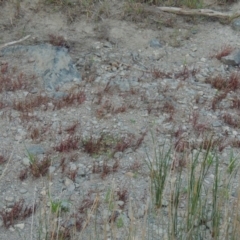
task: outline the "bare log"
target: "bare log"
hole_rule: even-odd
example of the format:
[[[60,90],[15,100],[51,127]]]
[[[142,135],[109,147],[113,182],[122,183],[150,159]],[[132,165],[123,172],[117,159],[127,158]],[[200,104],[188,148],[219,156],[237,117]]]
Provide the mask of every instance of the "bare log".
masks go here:
[[[225,13],[227,12],[222,12],[216,11],[209,9],[188,9],[173,7],[157,7],[156,9],[160,10],[161,11],[166,12],[183,15],[192,15],[209,16],[224,19],[228,19],[230,20],[236,18],[240,16],[240,11]]]

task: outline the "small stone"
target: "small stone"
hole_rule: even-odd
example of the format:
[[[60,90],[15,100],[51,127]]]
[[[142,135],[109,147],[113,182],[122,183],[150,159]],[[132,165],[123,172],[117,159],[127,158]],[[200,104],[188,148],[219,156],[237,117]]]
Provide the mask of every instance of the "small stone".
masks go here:
[[[26,158],[23,158],[22,162],[24,166],[30,166],[30,159],[25,157]]]
[[[124,201],[120,201],[120,200],[116,202],[118,204],[116,205],[123,206],[125,204]]]
[[[19,223],[21,224],[15,224],[14,227],[22,230],[24,229],[25,225],[24,223]]]
[[[211,124],[213,125],[211,126],[216,127],[221,127],[222,126],[221,122],[217,121]]]
[[[237,136],[238,134],[238,132],[233,130],[232,134],[234,135],[232,136]]]
[[[45,189],[40,192],[40,193],[42,196],[46,196],[47,193]]]
[[[49,170],[49,174],[51,174],[55,172],[56,168],[57,167],[51,166],[50,166],[48,170]]]
[[[18,191],[22,194],[24,194],[28,192],[28,190],[23,188],[22,188]]]
[[[74,171],[77,170],[77,167],[75,163],[70,162],[70,171]]]
[[[69,186],[73,184],[73,181],[71,179],[67,178],[65,178],[64,183],[64,185],[68,187]]]
[[[5,201],[9,202],[13,202],[14,201],[14,197],[7,197],[6,196]]]
[[[125,173],[125,175],[132,178],[133,176],[134,178],[134,173],[130,172],[126,172],[128,173]]]
[[[71,193],[75,190],[75,186],[76,185],[72,184],[68,186],[67,189],[68,192]]]
[[[12,233],[13,232],[16,230],[11,226],[10,225],[9,229]]]
[[[22,140],[22,136],[18,135],[16,136],[15,137],[16,142],[17,141],[21,141]]]
[[[150,47],[155,48],[161,48],[162,46],[158,39],[153,39],[149,41],[149,43]]]
[[[32,63],[36,61],[35,60],[34,58],[29,58],[28,61],[28,63]]]

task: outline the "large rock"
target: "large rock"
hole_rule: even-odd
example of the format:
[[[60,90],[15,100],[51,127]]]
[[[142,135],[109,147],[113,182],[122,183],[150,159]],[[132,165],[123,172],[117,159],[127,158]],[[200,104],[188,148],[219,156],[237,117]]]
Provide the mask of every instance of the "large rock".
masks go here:
[[[238,66],[240,63],[240,50],[236,50],[234,51],[229,55],[221,58],[221,61],[225,64],[233,66]]]
[[[53,92],[60,87],[61,87],[66,83],[68,83],[72,81],[79,82],[81,81],[81,76],[74,65],[70,56],[66,48],[53,46],[49,44],[41,44],[43,45],[28,46],[24,46],[18,45],[5,48],[0,51],[0,55],[5,59],[13,64],[16,64],[26,70],[26,72],[32,72],[38,77],[43,80],[42,85],[47,91]]]

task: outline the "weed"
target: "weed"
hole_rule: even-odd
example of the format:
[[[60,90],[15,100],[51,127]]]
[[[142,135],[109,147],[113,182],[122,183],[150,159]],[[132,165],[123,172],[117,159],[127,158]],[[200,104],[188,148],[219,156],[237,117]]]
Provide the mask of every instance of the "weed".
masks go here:
[[[53,34],[49,34],[49,40],[50,44],[53,44],[51,45],[56,46],[68,48],[70,47],[67,42],[63,36],[58,36]]]
[[[117,219],[116,223],[117,227],[118,228],[122,228],[124,226],[123,217],[122,219],[121,214]]]
[[[186,150],[190,148],[190,145],[188,141],[183,138],[179,138],[175,143],[174,148],[176,152],[185,152]]]
[[[79,147],[79,143],[80,139],[77,137],[73,136],[69,136],[67,139],[62,141],[59,145],[54,147],[54,151],[55,150],[62,153],[63,152],[70,152],[72,150],[77,150]]]
[[[36,204],[35,204],[31,207],[24,206],[24,202],[26,202],[22,199],[21,199],[14,204],[10,211],[6,209],[4,209],[0,210],[0,214],[2,218],[4,227],[7,228],[14,225],[18,220],[23,220],[26,218],[27,218],[33,214],[36,210]]]
[[[67,174],[67,175],[71,180],[75,182],[76,177],[78,172],[78,169],[74,169],[76,170],[69,170]]]
[[[139,170],[142,166],[142,165],[136,158],[133,163],[128,167],[128,169],[134,172],[138,172]]]
[[[83,214],[84,213],[88,210],[87,209],[91,208],[93,206],[94,202],[93,198],[92,200],[90,196],[89,196],[85,198],[84,198],[81,203],[80,207],[78,208],[78,212]]]
[[[112,156],[117,152],[122,152],[129,148],[132,148],[136,150],[142,143],[146,135],[146,132],[145,132],[141,134],[141,135],[137,140],[134,135],[130,134],[129,133],[126,137],[122,137],[118,139],[108,134],[101,134],[100,138],[94,139],[92,136],[88,139],[82,142],[85,153],[86,152],[91,155],[98,154],[110,154],[110,156]]]
[[[214,112],[217,108],[219,104],[223,99],[227,97],[228,91],[225,91],[221,93],[215,95],[212,101],[212,108]]]
[[[110,166],[108,166],[106,161],[103,162],[101,177],[103,179],[109,174],[113,171],[112,170]]]
[[[112,167],[112,172],[117,172],[118,169],[120,165],[119,164],[119,160],[117,160],[119,159],[115,160],[115,162]]]
[[[19,175],[19,179],[22,181],[26,179],[28,176],[28,169],[26,168],[22,170],[21,170]]]
[[[225,113],[227,114],[224,114],[222,118],[223,118],[224,123],[225,123],[235,128],[238,127],[239,127],[240,123],[240,119],[238,119],[231,116],[233,115],[229,114]]]
[[[235,72],[231,73],[231,74],[228,81],[228,89],[232,91],[235,91],[239,88],[240,84],[240,77],[239,72]]]
[[[119,200],[124,202],[125,204],[128,198],[128,190],[126,188],[122,188],[116,191],[116,192],[118,199]]]
[[[192,121],[191,119],[193,127],[193,129],[199,134],[203,134],[206,130],[210,129],[209,128],[206,123],[199,123],[199,113],[196,111],[194,111],[192,117]]]
[[[232,108],[240,109],[240,99],[236,96],[235,96],[232,101],[232,105],[233,103]]]
[[[166,78],[171,78],[171,73],[166,73],[161,71],[161,70],[155,68],[151,70],[151,72],[153,79]]]
[[[208,78],[204,81],[207,83],[211,84],[212,87],[217,89],[219,90],[223,90],[227,88],[227,81],[220,75],[217,76],[213,78]]]
[[[228,45],[223,45],[225,46],[222,46],[220,50],[215,54],[213,54],[212,53],[211,58],[218,58],[216,59],[221,60],[221,58],[229,55],[234,49],[232,46]]]
[[[69,210],[69,201],[63,200],[51,200],[50,202],[50,206],[51,212],[57,215],[58,215],[62,212],[68,212]]]
[[[80,123],[76,122],[74,123],[65,129],[65,131],[72,135],[73,134],[74,134],[77,128],[77,127],[79,124]]]
[[[31,139],[33,139],[34,140],[39,138],[40,134],[40,133],[39,129],[35,127],[35,128],[32,129],[31,134],[30,133]]]
[[[92,170],[92,173],[101,173],[100,175],[103,180],[108,174],[112,173],[117,172],[117,171],[119,167],[119,160],[116,160],[112,167],[111,167],[108,165],[106,160],[104,161],[102,166],[98,165],[94,162]]]
[[[171,114],[172,113],[174,113],[175,109],[174,105],[170,102],[168,101],[166,101],[163,106],[162,109],[163,112]]]
[[[154,203],[157,208],[161,208],[162,206],[162,201],[163,195],[168,173],[169,173],[171,157],[170,156],[170,149],[171,151],[170,147],[169,150],[165,152],[164,147],[160,148],[160,146],[158,149],[154,149],[154,157],[152,160],[148,153],[145,154],[147,154],[147,158],[146,162],[148,167],[150,171],[151,187],[151,191],[154,197]],[[153,139],[153,144],[155,143]]]
[[[37,159],[37,157],[29,153],[28,152],[29,161],[30,159],[30,164],[29,168],[32,175],[36,178],[42,177],[48,173],[48,170],[51,164],[51,161],[48,156],[45,156],[41,161]],[[25,177],[26,173],[23,171],[22,171],[19,177],[20,179]]]
[[[2,154],[0,154],[0,165],[5,163],[7,160],[7,158]]]
[[[81,104],[86,100],[86,96],[84,92],[83,91],[80,91],[76,92],[71,92],[69,93],[60,100],[56,101],[53,102],[54,106],[54,110],[57,109],[61,109],[61,108],[70,106],[75,105]]]

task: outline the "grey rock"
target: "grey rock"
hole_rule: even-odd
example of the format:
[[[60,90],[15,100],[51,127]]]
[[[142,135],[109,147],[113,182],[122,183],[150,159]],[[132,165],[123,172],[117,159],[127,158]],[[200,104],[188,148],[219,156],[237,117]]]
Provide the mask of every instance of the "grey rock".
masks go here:
[[[44,154],[45,152],[45,150],[42,145],[35,144],[33,145],[27,146],[27,152],[33,155],[37,155]]]
[[[233,66],[238,66],[240,63],[240,51],[238,50],[236,50],[229,55],[221,58],[221,61],[225,64]]]
[[[162,46],[162,45],[159,41],[158,39],[151,39],[149,42],[150,47],[155,48],[161,48]]]
[[[23,161],[22,161],[24,166],[30,166],[30,159],[25,157],[24,159],[23,157]]]
[[[13,46],[8,47],[1,50],[1,54],[4,56],[11,56],[13,57],[17,54],[21,55],[22,58],[30,58],[35,60],[28,64],[33,68],[31,70],[35,72],[39,77],[43,79],[43,87],[48,91],[55,92],[55,90],[61,86],[66,83],[71,82],[75,79],[78,79],[79,83],[81,80],[81,76],[74,65],[72,60],[66,48],[53,46],[49,44],[41,44],[43,45],[27,46],[23,46],[19,45]]]
[[[86,176],[86,172],[84,168],[79,168],[77,174],[77,175],[81,177],[85,177]]]
[[[103,45],[103,47],[108,48],[112,48],[112,44],[109,42],[105,42]]]
[[[239,31],[240,31],[240,18],[237,18],[233,20],[231,25],[234,30]]]
[[[221,127],[222,126],[221,122],[217,121],[216,121],[212,123],[212,126],[215,127]]]
[[[133,61],[139,61],[140,59],[139,53],[137,52],[132,52],[131,54]]]
[[[67,178],[65,178],[64,183],[65,186],[67,187],[71,185],[73,185],[73,181],[71,179]]]
[[[68,186],[67,189],[68,192],[71,193],[75,190],[75,186],[76,185],[72,184]]]
[[[52,166],[50,166],[49,169],[49,174],[55,173],[54,172],[56,169],[56,167]]]

